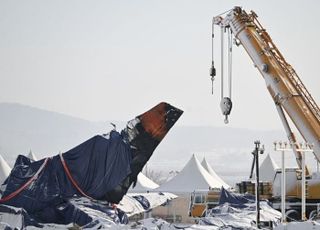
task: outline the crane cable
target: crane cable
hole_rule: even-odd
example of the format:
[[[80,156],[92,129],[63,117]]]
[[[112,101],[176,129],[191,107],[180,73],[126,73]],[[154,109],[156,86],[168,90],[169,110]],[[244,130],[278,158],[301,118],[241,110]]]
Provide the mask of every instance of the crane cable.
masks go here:
[[[228,69],[227,68],[228,76],[228,83],[227,87],[228,89],[228,93],[227,97],[232,98],[232,33],[230,29],[231,28],[227,28],[227,33],[228,39],[227,37],[228,45],[228,57],[227,61]],[[224,55],[224,38],[223,27],[221,27],[221,99],[224,98]]]
[[[210,73],[212,85],[212,95],[213,93],[213,86],[214,78],[216,75],[216,70],[214,66],[214,30],[215,22],[215,18],[224,14],[231,12],[234,9],[229,9],[231,10],[228,10],[214,17],[213,16],[212,23],[212,54],[211,52],[212,56],[212,64],[210,69]]]
[[[226,27],[219,23],[220,24],[216,23],[221,26],[221,35],[220,39],[221,43],[221,54],[220,58],[221,58],[220,62],[221,68],[221,100],[220,105],[222,112],[225,117],[224,123],[225,121],[226,125],[229,121],[228,122],[228,117],[230,114],[232,107],[231,94],[232,96],[232,33],[231,29]],[[228,96],[224,96],[224,33],[227,28],[228,32],[228,60],[227,58],[228,64],[228,78],[227,80],[228,84],[227,88],[229,89],[228,94]],[[211,52],[212,64],[210,69],[210,73],[212,84],[212,95],[213,93],[213,84],[214,78],[216,75],[216,70],[214,66],[214,36],[215,16],[212,20],[212,43]]]
[[[229,86],[229,97],[231,100],[232,96],[232,33],[229,27],[228,32],[228,72],[229,84],[228,88]]]
[[[231,95],[232,93],[232,31],[228,28],[221,26],[221,100],[220,105],[222,112],[225,117],[224,123],[229,123],[228,116],[230,115],[232,107]],[[228,45],[228,51],[227,68],[228,72],[227,87],[228,91],[227,95],[224,95],[224,55],[224,34],[227,29],[228,35],[227,39]]]
[[[211,81],[212,94],[213,96],[213,86],[214,78],[216,75],[216,70],[214,66],[214,25],[215,27],[214,22],[214,17],[212,20],[212,39],[211,37],[212,42],[211,57],[212,62],[210,70]]]
[[[223,99],[224,95],[224,30],[223,32],[224,28],[222,26],[221,28],[221,48],[220,46],[221,50],[221,62],[220,60],[221,68],[221,99]]]

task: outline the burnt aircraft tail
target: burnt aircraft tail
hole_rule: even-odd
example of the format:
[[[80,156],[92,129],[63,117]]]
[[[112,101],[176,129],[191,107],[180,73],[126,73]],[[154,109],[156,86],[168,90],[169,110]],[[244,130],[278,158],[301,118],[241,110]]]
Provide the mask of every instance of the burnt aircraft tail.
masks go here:
[[[127,192],[131,185],[135,186],[137,176],[149,159],[155,149],[178,119],[182,115],[183,111],[174,107],[168,103],[162,102],[148,111],[138,116],[127,123],[127,127],[121,133],[124,137],[129,142],[132,153],[131,173],[117,186],[112,190],[106,193],[105,198],[108,202],[118,203]]]

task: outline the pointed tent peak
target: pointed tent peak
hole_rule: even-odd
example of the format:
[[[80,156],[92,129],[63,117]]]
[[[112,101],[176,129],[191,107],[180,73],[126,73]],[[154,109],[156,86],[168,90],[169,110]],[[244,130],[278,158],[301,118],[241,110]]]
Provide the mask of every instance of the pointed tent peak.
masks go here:
[[[0,165],[2,169],[3,167],[8,168],[11,172],[11,167],[9,165],[2,156],[0,153]]]
[[[27,156],[29,158],[35,161],[39,160],[37,158],[31,150],[30,150]]]
[[[201,164],[211,175],[216,176],[217,176],[217,175],[210,165],[204,157],[203,160]]]
[[[184,167],[180,172],[180,173],[173,178],[156,189],[157,191],[176,192],[180,192],[184,193],[187,192],[191,192],[195,190],[207,190],[210,188],[219,188],[223,187],[227,188],[231,187],[221,180],[218,179],[211,176],[207,171],[201,164],[195,155],[193,154],[190,159]]]
[[[198,162],[200,165],[200,162],[196,155],[196,154],[193,153],[190,159],[187,164],[190,162]]]
[[[206,168],[205,166],[208,165],[209,167],[209,165],[205,157],[203,157],[203,159],[201,163],[202,166]]]
[[[140,172],[137,177],[137,182],[135,187],[128,190],[131,192],[144,192],[152,190],[160,186],[146,176],[141,172]]]
[[[201,162],[201,165],[204,166],[204,165],[206,161],[206,160],[205,156],[204,156]]]
[[[222,180],[222,179],[213,169],[204,157],[202,162],[201,164],[206,171],[216,180],[221,181],[219,182],[228,186],[226,186],[225,187],[229,186]]]
[[[270,155],[269,153],[261,164],[260,167],[261,168],[266,166],[271,167],[274,169],[274,170],[279,168],[279,167],[274,160]]]
[[[199,160],[194,153],[193,155],[192,153],[192,156],[188,162],[182,170],[184,170],[186,168],[191,168],[193,167],[198,169],[199,167],[199,169],[203,168]]]
[[[273,182],[275,175],[277,169],[279,169],[279,166],[278,166],[270,155],[271,154],[268,154],[259,167],[259,179],[263,181],[268,181]],[[254,177],[255,179],[255,175],[254,173]]]
[[[225,188],[229,188],[230,186],[223,181],[214,171],[210,166],[204,158],[207,166],[207,168],[203,166],[195,155],[194,156],[194,157],[190,159],[190,160],[186,166],[184,167],[186,168],[190,162],[190,165],[195,164],[195,168],[197,168],[207,181],[209,181],[211,185],[209,186],[212,188],[219,188],[223,187]]]
[[[152,189],[159,187],[159,185],[153,181],[148,177],[142,173],[140,172],[138,175],[138,179],[141,183],[141,184],[146,185],[144,186]]]
[[[9,175],[11,171],[11,169],[7,162],[6,162],[2,156],[1,154],[0,157],[0,183],[1,185],[4,181]]]
[[[204,157],[201,163],[201,164],[204,168],[206,165],[209,165],[205,158]]]

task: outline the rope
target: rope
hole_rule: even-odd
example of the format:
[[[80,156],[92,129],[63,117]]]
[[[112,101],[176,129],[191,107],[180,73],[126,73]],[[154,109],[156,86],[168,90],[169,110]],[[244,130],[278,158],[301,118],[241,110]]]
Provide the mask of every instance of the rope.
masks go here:
[[[33,182],[37,179],[39,175],[43,170],[46,166],[49,160],[49,158],[46,158],[43,163],[33,177],[32,177],[24,184],[18,189],[7,196],[0,199],[0,203],[2,203],[10,200],[16,196],[20,193],[26,188]],[[63,154],[59,154],[64,170],[68,178],[72,183],[73,186],[85,197],[91,200],[96,200],[86,194],[79,186],[72,176],[68,167],[62,155]]]
[[[46,158],[43,163],[33,177],[32,177],[24,184],[18,189],[7,196],[0,199],[0,203],[2,203],[10,200],[16,196],[29,186],[29,185],[37,179],[38,179],[39,174],[41,173],[46,166],[49,160],[49,158]],[[59,154],[64,170],[68,178],[72,183],[73,186],[85,197],[91,200],[96,200],[86,194],[79,186],[72,176],[68,167],[62,155],[63,154]]]
[[[91,200],[95,200],[84,192],[83,191],[79,186],[72,176],[68,167],[61,153],[60,152],[59,156],[65,172],[68,178],[71,182],[74,187],[80,192],[80,194],[87,198]]]
[[[45,160],[38,170],[34,175],[34,176],[30,178],[27,182],[18,189],[7,196],[3,198],[0,199],[0,203],[5,202],[10,200],[16,196],[26,188],[34,181],[38,178],[39,175],[43,170],[47,164],[47,163],[49,159],[50,158],[46,158]]]

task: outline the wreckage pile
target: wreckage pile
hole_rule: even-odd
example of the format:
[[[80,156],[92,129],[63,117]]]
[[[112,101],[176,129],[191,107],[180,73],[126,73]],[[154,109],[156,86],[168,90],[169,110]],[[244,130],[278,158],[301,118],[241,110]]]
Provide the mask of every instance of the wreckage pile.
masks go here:
[[[125,229],[132,225],[138,226],[138,222],[129,223],[128,219],[134,215],[146,212],[160,205],[164,205],[172,199],[176,197],[175,195],[168,193],[150,193],[146,194],[129,194],[125,195],[116,208],[112,206],[107,202],[90,200],[84,197],[75,197],[70,199],[69,202],[79,210],[85,213],[93,219],[86,225],[80,226],[84,229],[88,228],[93,229],[113,229],[116,227],[120,229],[123,227]],[[0,215],[1,219],[0,224],[0,229],[35,229],[39,228],[48,229],[65,229],[77,226],[75,223],[64,224],[52,223],[35,223],[30,215],[27,214],[23,208],[15,208],[10,206],[0,205]]]
[[[30,226],[41,227],[48,223],[52,223],[65,225],[72,224],[89,227],[100,225],[101,218],[96,218],[95,212],[104,213],[108,222],[127,223],[126,213],[113,206],[121,201],[131,185],[135,185],[138,175],[158,145],[183,112],[167,103],[161,103],[150,110],[129,121],[125,129],[120,133],[114,130],[105,135],[98,135],[90,139],[65,153],[35,161],[27,157],[19,155],[10,174],[2,186],[0,205],[0,210],[3,220],[8,217],[4,224],[9,224],[12,213],[21,216],[21,227]]]
[[[236,194],[228,191],[222,188],[220,194],[219,205],[212,209],[208,211],[205,217],[200,219],[200,224],[205,225],[215,226],[219,229],[227,227],[232,227],[232,229],[255,229],[256,211],[255,197],[251,195]],[[279,224],[281,219],[281,213],[270,206],[267,201],[260,201],[260,220],[263,222],[269,222],[271,226],[275,226]]]

